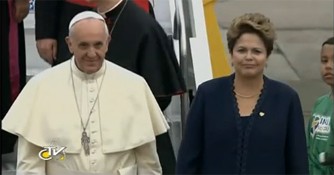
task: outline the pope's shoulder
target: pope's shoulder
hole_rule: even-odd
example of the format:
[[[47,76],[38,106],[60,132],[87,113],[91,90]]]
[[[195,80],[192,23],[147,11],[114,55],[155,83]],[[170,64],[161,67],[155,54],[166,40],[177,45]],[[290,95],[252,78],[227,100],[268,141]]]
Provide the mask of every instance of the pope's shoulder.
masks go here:
[[[67,75],[69,75],[70,71],[70,60],[69,60],[62,63],[50,68],[48,68],[42,71],[35,75],[29,80],[28,84],[31,83],[43,83],[45,82],[48,83],[50,79],[51,81],[52,82],[56,82],[54,81],[58,79],[62,79]]]
[[[146,82],[144,78],[141,76],[137,74],[111,62],[106,60],[107,69],[111,76],[108,76],[108,78],[115,78],[115,77],[124,81],[126,80],[128,82],[139,83]]]
[[[70,72],[71,74],[70,65],[70,61],[67,61],[51,68],[45,70],[32,77],[29,81],[28,84],[32,84],[31,83],[40,85],[45,84],[49,85],[52,84],[65,83],[70,77],[71,79]],[[109,80],[107,79],[113,80],[114,83],[116,78],[118,83],[126,85],[145,84],[146,82],[144,78],[126,69],[111,62],[106,60],[107,71],[106,72],[106,79]]]

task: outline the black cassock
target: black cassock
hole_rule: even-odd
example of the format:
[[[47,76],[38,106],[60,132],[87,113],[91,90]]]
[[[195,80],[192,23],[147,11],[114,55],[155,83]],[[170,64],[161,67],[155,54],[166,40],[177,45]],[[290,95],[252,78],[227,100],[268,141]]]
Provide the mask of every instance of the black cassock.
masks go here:
[[[185,84],[172,46],[165,32],[156,20],[150,15],[140,8],[130,0],[127,2],[124,0],[116,8],[106,14],[106,20],[108,24],[109,30],[114,29],[111,34],[111,39],[106,57],[108,60],[144,77],[150,87],[158,102],[161,109],[164,111],[170,102],[172,95],[181,94],[186,90]],[[164,174],[174,174],[175,168],[175,158],[169,135],[166,133],[157,137],[157,149]],[[71,56],[66,47],[66,52],[62,51],[59,55],[64,55],[57,58],[57,64],[62,62],[68,60]],[[61,23],[68,23],[64,25],[62,31],[68,28],[69,19],[62,16]],[[42,1],[39,6],[36,0],[36,8],[42,8]],[[62,46],[57,47],[65,49],[66,45],[62,42]],[[41,14],[36,14],[36,18],[42,18]],[[67,7],[65,13],[70,13],[69,8]],[[35,25],[42,25],[37,20]],[[127,4],[122,11],[125,2]],[[115,22],[119,14],[119,19]],[[35,31],[41,31],[41,29]]]
[[[184,84],[174,51],[164,31],[154,18],[140,9],[133,3],[130,1],[126,5],[123,12],[120,14],[122,8],[125,2],[123,1],[117,8],[111,11],[106,14],[109,30],[115,27],[111,34],[111,41],[107,55],[107,59],[144,77],[156,98],[162,110],[164,110],[169,104],[171,95],[182,93],[186,89]],[[164,174],[174,174],[175,160],[170,139],[168,133],[157,137],[157,147]],[[118,21],[115,19],[120,15]]]
[[[107,59],[144,77],[156,98],[167,97],[184,92],[185,88],[180,69],[172,46],[167,36],[162,28],[157,21],[131,1],[124,1],[113,10],[105,14],[109,30],[114,29],[111,34],[111,40],[109,45],[109,49],[107,53]],[[165,110],[166,106],[163,105],[160,107]],[[126,5],[123,11],[121,10],[126,3]],[[119,16],[118,20],[115,19]]]
[[[5,116],[9,109],[17,93],[13,94],[12,92],[14,89],[21,90],[25,84],[26,78],[26,63],[25,48],[24,31],[23,22],[16,24],[18,29],[16,34],[18,40],[14,41],[14,38],[10,38],[9,32],[10,30],[10,21],[8,5],[9,0],[0,0],[1,18],[1,58],[0,56],[1,64],[1,69],[0,67],[1,75],[1,82],[0,86],[1,92],[0,96],[1,102],[0,101],[1,116],[1,120]],[[1,154],[13,152],[14,145],[16,141],[17,137],[5,131],[1,130]],[[9,41],[14,43],[14,47],[17,47],[18,51],[18,57],[11,57],[10,54],[10,47]],[[11,77],[11,72],[17,75]],[[13,59],[16,59],[16,63],[13,64]],[[18,69],[13,69],[13,66],[17,68]]]

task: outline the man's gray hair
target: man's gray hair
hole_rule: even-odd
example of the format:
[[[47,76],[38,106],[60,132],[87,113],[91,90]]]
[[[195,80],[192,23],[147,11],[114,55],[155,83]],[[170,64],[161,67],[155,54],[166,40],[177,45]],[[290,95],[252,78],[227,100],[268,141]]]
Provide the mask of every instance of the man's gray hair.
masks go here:
[[[74,16],[70,22],[69,27],[69,36],[71,32],[74,25],[78,22],[85,19],[96,19],[100,20],[104,23],[106,34],[109,35],[109,31],[106,23],[104,18],[99,14],[95,12],[91,11],[85,11],[81,12]]]

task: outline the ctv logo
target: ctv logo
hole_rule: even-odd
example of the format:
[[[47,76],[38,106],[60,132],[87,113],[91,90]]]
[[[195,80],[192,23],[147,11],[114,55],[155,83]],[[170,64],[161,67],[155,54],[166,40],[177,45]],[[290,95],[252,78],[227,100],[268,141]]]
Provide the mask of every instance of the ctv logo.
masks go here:
[[[58,156],[58,160],[64,160],[65,158],[65,151],[63,151],[67,148],[65,147],[48,146],[42,147],[45,148],[41,150],[38,155],[39,155],[39,158],[43,160],[50,160],[54,157]]]

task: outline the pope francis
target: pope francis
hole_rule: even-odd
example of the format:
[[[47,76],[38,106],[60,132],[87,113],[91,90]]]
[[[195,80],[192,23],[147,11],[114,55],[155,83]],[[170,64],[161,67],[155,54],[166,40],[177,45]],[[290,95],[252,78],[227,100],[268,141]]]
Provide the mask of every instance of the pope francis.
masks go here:
[[[16,100],[2,122],[2,129],[19,136],[18,145],[17,174],[42,175],[86,175],[90,174],[99,175],[118,175],[161,174],[161,168],[156,150],[155,136],[166,132],[169,127],[156,101],[144,79],[139,76],[104,59],[107,51],[110,38],[107,26],[102,16],[94,12],[87,11],[77,14],[71,21],[69,27],[69,35],[66,39],[69,49],[74,56],[68,61],[42,72],[31,79]]]

